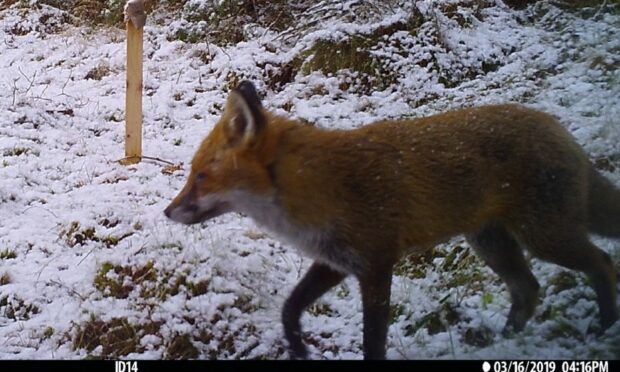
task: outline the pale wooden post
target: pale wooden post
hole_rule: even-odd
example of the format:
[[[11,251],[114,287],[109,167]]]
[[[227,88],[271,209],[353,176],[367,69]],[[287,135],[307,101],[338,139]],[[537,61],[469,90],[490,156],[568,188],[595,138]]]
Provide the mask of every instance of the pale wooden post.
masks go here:
[[[126,124],[125,147],[125,158],[122,163],[129,164],[137,163],[141,160],[142,154],[142,114],[143,62],[143,29],[146,19],[143,0],[129,0],[125,7],[125,18],[127,30],[127,55],[126,78],[126,109],[125,116]]]

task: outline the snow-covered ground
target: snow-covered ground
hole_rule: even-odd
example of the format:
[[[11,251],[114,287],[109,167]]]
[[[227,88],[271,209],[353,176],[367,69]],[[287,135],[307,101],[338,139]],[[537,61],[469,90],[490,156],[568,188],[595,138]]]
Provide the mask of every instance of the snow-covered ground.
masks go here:
[[[483,9],[481,20],[461,9],[467,28],[441,13],[435,1],[418,1],[418,8],[429,19],[416,37],[401,31],[386,38],[384,48],[373,52],[388,56],[399,80],[389,88],[363,95],[342,85],[342,75],[298,74],[281,89],[271,89],[264,81],[265,69],[278,68],[320,37],[345,37],[349,32],[372,32],[381,22],[362,26],[333,19],[306,33],[293,45],[286,45],[277,34],[260,29],[251,40],[227,47],[167,40],[168,31],[179,25],[172,14],[169,22],[147,23],[145,34],[144,154],[171,162],[179,169],[156,160],[125,167],[116,162],[124,156],[124,31],[110,28],[78,28],[61,24],[62,13],[49,7],[28,10],[13,8],[0,11],[0,333],[0,358],[82,358],[89,356],[140,358],[286,358],[279,312],[285,298],[309,264],[293,247],[278,242],[241,215],[229,214],[199,226],[186,227],[166,220],[161,211],[183,186],[193,152],[218,119],[232,75],[253,79],[265,97],[264,107],[327,127],[351,128],[380,119],[421,116],[453,108],[496,102],[518,102],[556,114],[595,159],[610,159],[605,174],[620,185],[620,18],[614,5],[586,18],[544,4],[518,12],[499,4]],[[500,334],[510,305],[505,286],[465,248],[458,236],[422,265],[405,265],[396,272],[392,289],[393,318],[388,337],[388,358],[620,358],[620,322],[598,336],[598,311],[593,292],[584,277],[533,259],[533,268],[542,285],[540,306],[524,332],[507,338]],[[356,281],[350,279],[329,293],[304,315],[303,324],[312,359],[361,359],[361,303]],[[431,55],[445,72],[479,71],[481,60],[495,59],[497,67],[447,85],[436,68],[415,63]],[[620,242],[596,238],[596,242],[620,264]],[[424,33],[432,34],[431,26],[440,31],[443,49],[424,42]],[[395,9],[390,22],[407,17],[407,9]]]

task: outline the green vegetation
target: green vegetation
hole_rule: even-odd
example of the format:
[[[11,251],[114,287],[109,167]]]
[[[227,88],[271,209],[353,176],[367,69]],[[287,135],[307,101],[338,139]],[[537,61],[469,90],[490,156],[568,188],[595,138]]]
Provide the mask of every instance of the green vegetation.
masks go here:
[[[15,148],[5,149],[2,155],[6,157],[15,156],[27,155],[31,154],[37,156],[39,155],[39,152],[26,147],[13,147]]]
[[[40,313],[40,308],[36,305],[27,303],[22,299],[15,295],[7,295],[1,296],[0,294],[0,317],[4,317],[14,321],[20,321],[29,319],[33,316]]]
[[[11,278],[9,274],[5,272],[1,275],[0,276],[0,286],[10,284],[11,282]]]
[[[83,246],[89,242],[95,242],[102,243],[105,247],[110,248],[116,246],[124,239],[133,235],[133,232],[129,232],[119,235],[98,235],[95,227],[90,227],[82,228],[79,222],[74,221],[66,228],[61,230],[59,237],[64,240],[70,247],[74,247],[77,245]],[[112,227],[110,221],[105,218],[101,223],[102,226],[107,228]]]
[[[12,250],[7,248],[2,251],[0,251],[0,259],[14,259],[18,256],[17,255],[14,250]]]
[[[206,293],[210,284],[209,280],[203,280],[196,282],[189,281],[186,274],[177,274],[155,269],[153,262],[149,262],[142,266],[123,265],[115,265],[109,262],[105,262],[100,267],[94,279],[94,287],[106,296],[117,298],[127,298],[132,291],[138,287],[139,296],[146,299],[156,299],[161,301],[172,295],[176,295],[182,291],[186,293],[188,297],[192,297],[199,296]]]
[[[100,346],[102,347],[101,352],[97,357],[106,359],[113,358],[118,358],[136,352],[142,352],[146,349],[140,344],[140,340],[146,335],[154,335],[158,333],[161,326],[161,322],[148,322],[141,324],[130,323],[127,318],[114,318],[106,322],[91,315],[90,320],[80,325],[75,325],[75,333],[72,339],[74,350],[85,349],[90,353]]]
[[[437,309],[428,313],[415,322],[409,325],[405,329],[405,334],[409,336],[413,335],[422,328],[426,328],[429,335],[431,335],[446,331],[448,327],[457,324],[461,319],[455,307],[447,301],[441,304]]]

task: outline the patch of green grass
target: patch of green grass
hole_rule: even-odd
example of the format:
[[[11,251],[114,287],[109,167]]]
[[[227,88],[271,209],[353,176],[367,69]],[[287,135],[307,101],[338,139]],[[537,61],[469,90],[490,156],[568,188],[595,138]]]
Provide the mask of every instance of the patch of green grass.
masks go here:
[[[17,255],[15,251],[8,248],[7,248],[2,251],[0,251],[0,259],[14,259],[18,256]]]
[[[190,281],[187,277],[187,273],[182,273],[168,272],[156,269],[153,262],[149,262],[143,266],[127,265],[115,265],[110,262],[104,262],[100,267],[95,276],[93,283],[96,289],[106,296],[117,298],[127,298],[132,291],[137,290],[141,298],[146,299],[164,300],[169,296],[173,296],[178,294],[184,292],[188,298],[199,296],[207,293],[210,284],[210,280],[206,279],[198,281]]]
[[[55,331],[53,327],[50,326],[46,327],[46,328],[43,333],[43,339],[48,339],[53,335]]]
[[[115,359],[133,353],[137,353],[144,352],[145,347],[141,345],[140,340],[146,335],[153,335],[159,332],[162,322],[149,322],[138,324],[131,324],[127,318],[114,318],[106,322],[91,315],[91,319],[85,323],[76,325],[72,341],[74,350],[85,349],[89,352],[94,351],[97,347],[102,346],[101,353],[98,357],[109,359]]]
[[[336,292],[335,292],[337,297],[342,299],[348,297],[350,293],[350,292],[347,286],[343,284],[342,284],[337,287]]]
[[[584,337],[581,331],[576,328],[574,324],[570,321],[562,317],[558,317],[549,331],[549,333],[545,336],[550,339],[563,338],[567,338],[580,341],[584,341]]]
[[[454,325],[460,321],[460,316],[455,307],[446,301],[441,304],[437,309],[423,316],[423,317],[413,324],[408,325],[405,329],[405,333],[408,337],[413,335],[422,328],[426,328],[429,335],[436,334],[440,332],[446,331],[448,326]]]
[[[421,254],[412,254],[407,256],[402,259],[395,265],[393,273],[395,275],[405,277],[411,279],[416,279],[425,278],[433,260],[437,255],[436,250],[431,249]]]
[[[307,311],[310,315],[315,316],[323,315],[330,316],[334,315],[334,311],[329,304],[319,301],[317,301],[308,308]]]
[[[2,156],[9,157],[27,155],[31,154],[37,156],[39,155],[39,152],[26,147],[13,147],[15,148],[5,149]]]
[[[116,246],[124,239],[133,235],[131,231],[118,236],[114,235],[108,235],[104,236],[98,235],[95,227],[90,227],[82,228],[79,222],[74,221],[66,228],[62,229],[59,235],[60,238],[64,238],[66,243],[71,247],[75,247],[77,245],[83,246],[89,242],[98,242],[103,244],[108,248]],[[111,222],[105,218],[101,223],[103,227],[111,227]],[[107,220],[108,225],[105,224]],[[116,224],[118,224],[117,220]]]
[[[145,265],[141,267],[115,265],[109,262],[104,262],[95,275],[94,284],[95,288],[102,292],[105,296],[109,296],[122,299],[127,297],[135,287],[145,281],[155,281],[157,274],[153,262],[149,262]]]
[[[193,345],[191,336],[186,333],[182,333],[174,336],[171,342],[167,345],[165,357],[168,359],[193,359],[197,358],[199,354],[197,348]]]
[[[488,279],[482,270],[484,265],[475,255],[471,250],[466,248],[459,244],[450,248],[442,262],[438,268],[443,274],[441,285],[447,289],[459,287],[464,290],[463,295],[467,293],[484,291],[485,283]]]
[[[561,271],[553,276],[553,277],[549,279],[548,285],[553,287],[552,293],[557,293],[576,287],[578,283],[577,273],[569,271]]]
[[[538,322],[543,322],[549,320],[556,320],[559,316],[563,316],[565,309],[566,311],[566,306],[549,305],[541,312],[534,318]]]
[[[390,311],[389,320],[390,318],[389,324],[393,324],[398,321],[401,316],[405,314],[406,310],[406,307],[402,304],[396,304],[392,303],[391,305],[390,303]]]
[[[491,303],[492,303],[494,298],[493,294],[486,292],[484,293],[483,293],[481,298],[482,304],[482,308],[486,310]]]

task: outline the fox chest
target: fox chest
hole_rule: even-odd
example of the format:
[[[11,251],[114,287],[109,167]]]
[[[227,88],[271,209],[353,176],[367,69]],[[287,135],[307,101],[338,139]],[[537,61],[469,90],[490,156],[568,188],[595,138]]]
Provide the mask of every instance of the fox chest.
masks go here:
[[[332,226],[305,226],[295,222],[287,212],[271,199],[246,195],[236,200],[244,200],[236,209],[248,215],[260,226],[273,233],[279,238],[295,247],[305,255],[334,269],[347,274],[358,274],[362,272],[365,265],[354,249],[338,239],[338,233]]]

